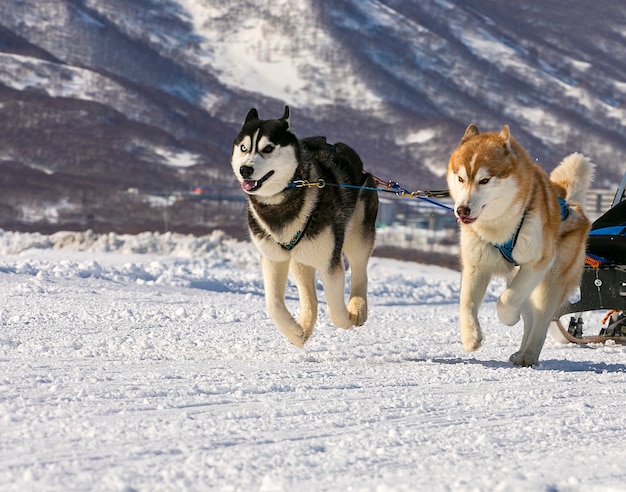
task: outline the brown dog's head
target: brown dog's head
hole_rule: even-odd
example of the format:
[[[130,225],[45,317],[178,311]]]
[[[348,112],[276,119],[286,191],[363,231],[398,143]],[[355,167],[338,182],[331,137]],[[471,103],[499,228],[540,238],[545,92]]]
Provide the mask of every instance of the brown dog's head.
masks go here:
[[[499,133],[480,133],[476,125],[471,124],[467,128],[457,149],[452,153],[448,166],[446,179],[451,195],[455,202],[454,209],[458,221],[463,224],[471,224],[478,220],[489,220],[504,214],[520,193],[520,188],[527,179],[524,170],[524,164],[528,157],[525,152],[511,136],[509,128],[506,124]]]

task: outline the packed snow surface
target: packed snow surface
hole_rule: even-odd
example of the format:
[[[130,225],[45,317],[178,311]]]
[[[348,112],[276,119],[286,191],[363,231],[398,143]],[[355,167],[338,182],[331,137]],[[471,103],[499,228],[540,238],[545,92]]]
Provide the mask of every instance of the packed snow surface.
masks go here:
[[[0,488],[4,491],[86,490],[93,491],[225,490],[240,491],[589,491],[626,490],[626,347],[614,344],[583,346],[564,345],[548,338],[538,368],[513,368],[507,361],[520,342],[521,326],[507,328],[498,322],[494,307],[501,284],[492,285],[480,314],[486,336],[483,348],[474,354],[463,353],[458,334],[459,272],[374,257],[370,264],[370,317],[364,326],[347,331],[330,326],[320,286],[320,314],[315,334],[303,350],[290,346],[266,316],[258,257],[250,244],[235,242],[218,233],[205,237],[150,234],[126,236],[62,233],[49,236],[0,232]],[[297,312],[297,292],[290,282],[287,293],[290,310]]]

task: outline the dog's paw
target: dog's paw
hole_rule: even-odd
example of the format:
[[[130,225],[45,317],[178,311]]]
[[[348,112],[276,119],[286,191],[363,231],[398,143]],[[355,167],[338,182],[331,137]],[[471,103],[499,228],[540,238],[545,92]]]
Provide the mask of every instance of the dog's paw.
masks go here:
[[[312,317],[306,316],[301,315],[298,320],[298,324],[301,328],[303,333],[304,343],[311,337],[313,333],[316,320],[316,317]]]
[[[335,326],[339,328],[346,329],[350,329],[354,326],[350,315],[344,304],[344,306],[340,313],[337,312],[337,309],[333,310],[329,308],[328,312],[331,323]]]
[[[463,347],[466,352],[473,352],[477,350],[481,347],[482,343],[482,335],[479,333],[475,333],[468,336],[462,336],[462,341]]]
[[[310,335],[310,334],[307,335],[299,325],[295,323],[291,323],[289,327],[284,327],[278,326],[279,331],[295,346],[299,348],[303,347]]]
[[[351,319],[349,318],[348,317],[347,321],[341,321],[333,322],[333,325],[339,328],[341,328],[347,330],[351,329],[354,326]]]
[[[288,340],[295,346],[302,349],[308,339],[303,335],[302,336],[290,335],[292,336],[287,336]]]
[[[511,303],[510,296],[506,294],[510,291],[506,290],[499,298],[497,304],[497,313],[499,318],[502,323],[508,326],[512,326],[519,322],[520,318],[520,310]]]
[[[531,354],[519,351],[511,355],[509,360],[514,366],[521,367],[530,367],[536,365],[538,362],[538,356],[534,356]]]
[[[367,303],[365,299],[361,297],[354,297],[350,299],[348,306],[348,312],[353,326],[360,326],[364,324],[367,319]]]
[[[461,320],[460,328],[461,340],[463,347],[466,352],[473,352],[477,350],[481,347],[483,338],[481,328],[477,318],[471,317],[463,317],[462,315]]]

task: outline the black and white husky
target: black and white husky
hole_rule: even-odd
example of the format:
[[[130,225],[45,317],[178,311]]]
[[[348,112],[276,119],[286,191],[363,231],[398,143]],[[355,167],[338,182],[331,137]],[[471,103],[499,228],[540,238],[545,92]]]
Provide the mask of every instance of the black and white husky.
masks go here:
[[[364,172],[362,162],[355,151],[343,143],[327,144],[325,137],[312,137],[299,140],[292,131],[289,118],[289,108],[285,107],[284,115],[279,119],[261,121],[255,108],[249,110],[241,130],[234,140],[231,165],[248,199],[248,224],[252,241],[260,252],[267,312],[281,333],[297,346],[301,348],[311,335],[317,318],[316,270],[319,274],[325,292],[330,320],[336,326],[346,329],[364,324],[367,317],[367,264],[374,245],[378,199],[377,192],[358,188],[377,186],[372,176]],[[285,306],[285,289],[289,271],[294,276],[300,299],[300,315],[297,323]],[[350,299],[347,307],[344,299],[345,279],[343,253],[351,266],[351,282]],[[291,187],[293,182],[326,184],[322,187]]]

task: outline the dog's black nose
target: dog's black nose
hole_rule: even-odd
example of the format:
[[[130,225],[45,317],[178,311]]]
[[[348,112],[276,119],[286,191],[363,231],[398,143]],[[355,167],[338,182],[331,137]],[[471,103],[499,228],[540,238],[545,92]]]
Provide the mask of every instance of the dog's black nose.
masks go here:
[[[463,206],[459,206],[456,210],[457,216],[461,218],[465,218],[469,217],[471,213],[471,209],[469,207]]]
[[[251,177],[254,172],[254,168],[250,166],[241,166],[239,170],[241,175],[244,179],[247,179]]]

